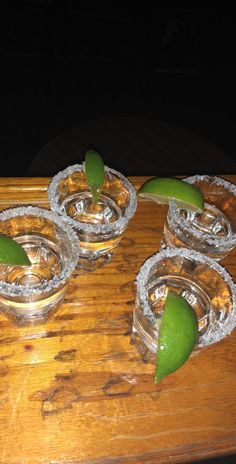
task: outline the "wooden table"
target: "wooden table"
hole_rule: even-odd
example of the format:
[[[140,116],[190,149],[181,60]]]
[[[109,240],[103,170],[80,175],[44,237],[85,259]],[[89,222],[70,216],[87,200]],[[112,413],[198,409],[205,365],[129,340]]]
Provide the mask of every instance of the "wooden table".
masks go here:
[[[45,325],[35,327],[17,328],[2,314],[0,318],[0,464],[68,463],[93,464],[181,463],[236,453],[236,331],[219,343],[202,350],[197,356],[193,356],[180,370],[163,380],[159,387],[153,383],[154,365],[142,363],[130,339],[135,293],[135,277],[141,264],[158,249],[167,207],[144,201],[139,203],[136,215],[131,221],[112,260],[109,264],[93,273],[75,272],[70,282],[65,301],[52,320]],[[50,178],[0,179],[0,208],[30,203],[48,207],[46,190]],[[224,260],[228,270],[236,278],[236,252]],[[137,188],[145,178],[130,178]],[[223,176],[228,179],[236,183],[236,176]]]

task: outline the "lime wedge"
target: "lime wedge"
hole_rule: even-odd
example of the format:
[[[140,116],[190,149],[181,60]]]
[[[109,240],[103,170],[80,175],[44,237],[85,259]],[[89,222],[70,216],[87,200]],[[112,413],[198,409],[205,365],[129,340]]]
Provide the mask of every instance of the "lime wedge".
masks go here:
[[[86,150],[85,161],[85,172],[87,180],[92,196],[94,205],[96,204],[99,198],[100,191],[104,182],[105,176],[104,163],[102,158],[99,153],[94,150]]]
[[[160,178],[156,177],[148,180],[142,185],[138,192],[138,196],[163,204],[167,204],[171,200],[175,201],[175,202],[180,208],[197,212],[202,212],[204,207],[204,201],[202,193],[195,185],[189,184],[183,180],[175,178]]]
[[[27,265],[27,266],[31,265],[31,263],[29,259],[27,254],[22,246],[10,237],[1,235],[3,236],[0,236],[0,265],[2,264],[21,265]]]
[[[156,360],[155,383],[159,383],[164,377],[180,368],[188,359],[196,343],[198,335],[198,323],[196,315],[189,303],[183,297],[169,291],[165,302],[163,315],[161,320],[158,340],[158,344]]]

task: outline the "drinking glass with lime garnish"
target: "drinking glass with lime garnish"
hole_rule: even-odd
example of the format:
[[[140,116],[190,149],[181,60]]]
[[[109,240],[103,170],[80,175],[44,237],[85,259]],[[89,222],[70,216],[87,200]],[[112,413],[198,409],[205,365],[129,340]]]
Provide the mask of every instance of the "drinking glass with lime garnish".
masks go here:
[[[81,252],[79,264],[80,268],[87,271],[91,271],[109,262],[128,224],[136,209],[137,204],[136,193],[134,188],[127,178],[115,170],[104,165],[101,155],[93,150],[87,150],[85,157],[85,163],[70,166],[53,177],[48,190],[48,196],[51,209],[64,218],[67,223],[71,225],[76,232],[80,240]]]
[[[198,251],[207,255],[219,261],[223,259],[236,245],[236,186],[219,177],[203,176],[194,176],[182,180],[174,178],[153,178],[144,183],[139,191],[139,197],[162,203],[169,203],[169,207],[165,224],[161,248],[174,247],[184,247]]]
[[[188,358],[191,354],[201,348],[221,340],[231,332],[236,325],[236,287],[227,271],[214,260],[196,251],[180,248],[170,248],[157,253],[148,259],[140,269],[136,281],[137,285],[136,300],[133,316],[132,340],[144,361],[156,364],[156,381],[160,381],[162,377],[178,369]]]
[[[62,303],[66,290],[68,281],[77,264],[79,257],[79,241],[75,233],[68,224],[64,224],[58,216],[46,209],[29,206],[8,209],[0,213],[0,310],[5,314],[11,317],[19,325],[42,323],[46,321],[50,314]]]

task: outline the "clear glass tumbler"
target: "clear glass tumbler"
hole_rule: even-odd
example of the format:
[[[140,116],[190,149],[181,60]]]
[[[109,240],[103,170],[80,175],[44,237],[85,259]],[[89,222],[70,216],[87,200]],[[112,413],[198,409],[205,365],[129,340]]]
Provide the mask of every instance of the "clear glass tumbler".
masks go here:
[[[220,178],[203,175],[196,175],[185,179],[186,182],[196,185],[203,193],[205,204],[204,212],[201,214],[179,209],[174,202],[170,203],[164,228],[164,233],[161,248],[172,247],[184,247],[198,251],[207,255],[219,261],[223,259],[236,245],[236,186]]]
[[[118,245],[122,235],[135,211],[137,206],[136,192],[131,183],[120,173],[110,168],[105,167],[105,180],[101,191],[99,200],[96,205],[93,204],[92,197],[88,187],[83,164],[79,165],[77,164],[67,168],[53,177],[48,190],[48,195],[51,209],[64,217],[77,233],[80,240],[81,252],[79,263],[79,268],[89,271],[93,270],[109,262],[115,249]]]
[[[20,243],[27,253],[31,262],[31,266],[0,265],[0,311],[11,317],[19,325],[25,325],[45,322],[49,315],[62,303],[66,289],[68,280],[76,267],[79,257],[79,239],[71,227],[63,223],[57,215],[45,209],[31,206],[8,209],[0,213],[0,234],[8,236]]]
[[[136,301],[133,316],[132,340],[140,353],[143,361],[155,363],[157,347],[158,332],[163,311],[163,305],[169,290],[185,298],[192,307],[198,317],[199,336],[196,348],[200,348],[219,341],[231,332],[236,324],[236,287],[230,276],[226,271],[217,261],[198,252],[182,248],[172,248],[161,251],[149,258],[142,266],[137,276],[136,285],[137,283]]]

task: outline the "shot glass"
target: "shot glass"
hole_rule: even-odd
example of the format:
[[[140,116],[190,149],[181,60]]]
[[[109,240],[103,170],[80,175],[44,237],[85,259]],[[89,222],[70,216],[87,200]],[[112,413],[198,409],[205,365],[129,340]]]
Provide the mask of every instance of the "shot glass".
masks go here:
[[[236,186],[220,178],[203,175],[196,175],[185,179],[188,183],[196,185],[203,193],[205,205],[203,214],[190,212],[183,209],[179,209],[174,202],[171,202],[168,210],[166,222],[164,226],[164,231],[161,249],[168,247],[184,247],[198,251],[219,261],[223,259],[236,245]]]
[[[63,301],[68,281],[76,267],[79,256],[79,241],[77,236],[68,224],[64,224],[57,215],[45,209],[31,206],[8,209],[0,213],[0,234],[9,236],[22,245],[31,261],[31,266],[0,265],[0,311],[6,314],[19,325],[29,325],[37,323],[44,323],[47,319]]]
[[[87,271],[91,271],[109,262],[113,254],[115,249],[118,245],[122,235],[135,211],[137,206],[136,192],[131,183],[120,173],[110,168],[105,167],[105,179],[97,205],[93,204],[92,197],[87,183],[83,164],[76,164],[67,168],[53,177],[48,189],[48,194],[50,206],[53,211],[64,217],[67,221],[74,229],[79,237],[81,250],[80,258],[78,267]]]
[[[219,341],[228,335],[236,325],[236,287],[229,274],[217,261],[198,252],[182,248],[171,248],[162,251],[149,258],[141,267],[136,280],[137,291],[133,316],[132,341],[136,346],[143,360],[147,362],[155,363],[156,357],[158,334],[165,300],[169,290],[185,298],[192,307],[198,318],[199,336],[195,351],[206,346]]]

